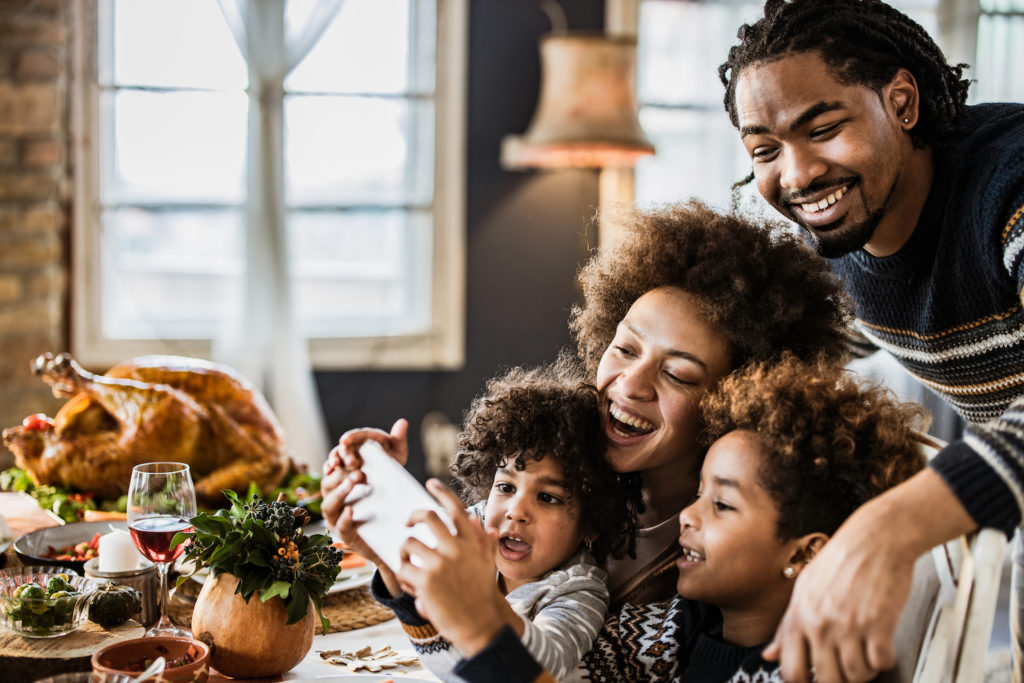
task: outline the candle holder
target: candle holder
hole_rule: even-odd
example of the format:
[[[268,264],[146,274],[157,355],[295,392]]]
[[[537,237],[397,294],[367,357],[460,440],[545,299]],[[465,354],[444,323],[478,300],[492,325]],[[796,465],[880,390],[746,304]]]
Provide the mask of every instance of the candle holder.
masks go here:
[[[117,571],[99,571],[99,558],[92,558],[85,563],[84,567],[85,577],[97,583],[112,583],[129,586],[139,591],[142,596],[142,607],[139,619],[142,625],[148,627],[157,621],[160,615],[158,600],[160,584],[156,564],[146,561],[137,568]]]

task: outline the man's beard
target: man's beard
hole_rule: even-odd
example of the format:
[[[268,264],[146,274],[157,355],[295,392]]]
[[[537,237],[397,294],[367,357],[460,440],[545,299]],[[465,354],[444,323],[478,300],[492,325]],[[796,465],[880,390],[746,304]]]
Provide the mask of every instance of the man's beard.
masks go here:
[[[843,228],[839,227],[821,232],[802,225],[821,255],[826,258],[831,259],[839,258],[862,248],[871,238],[883,218],[884,208],[872,213],[862,222]]]
[[[876,211],[871,212],[867,204],[867,199],[862,197],[862,205],[867,216],[864,220],[844,228],[835,224],[814,230],[801,223],[802,227],[808,232],[818,251],[824,257],[830,259],[838,258],[863,248],[871,238],[880,224],[896,191],[899,179],[898,174],[894,179],[884,200]]]

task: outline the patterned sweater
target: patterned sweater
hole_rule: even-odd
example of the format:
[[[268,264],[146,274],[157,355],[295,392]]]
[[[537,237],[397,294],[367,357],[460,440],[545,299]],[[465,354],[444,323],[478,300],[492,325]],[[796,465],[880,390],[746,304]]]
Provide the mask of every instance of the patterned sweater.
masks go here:
[[[677,595],[672,601],[647,605],[627,605],[615,616],[608,620],[593,649],[583,660],[584,678],[601,683],[651,683],[655,682],[716,683],[782,683],[777,664],[765,661],[760,655],[765,645],[742,647],[725,642],[721,637],[722,618],[718,608],[687,600]],[[475,682],[494,681],[513,683],[551,680],[509,629],[505,629],[486,649],[460,664],[456,671],[467,680]]]
[[[874,345],[893,354],[909,372],[948,401],[971,424],[963,440],[951,443],[931,463],[979,525],[1000,528],[1009,534],[1021,522],[1024,505],[1024,285],[1024,104],[986,104],[966,108],[962,121],[967,132],[950,145],[935,149],[935,179],[913,235],[899,253],[879,259],[862,250],[832,261],[857,303],[857,327]]]

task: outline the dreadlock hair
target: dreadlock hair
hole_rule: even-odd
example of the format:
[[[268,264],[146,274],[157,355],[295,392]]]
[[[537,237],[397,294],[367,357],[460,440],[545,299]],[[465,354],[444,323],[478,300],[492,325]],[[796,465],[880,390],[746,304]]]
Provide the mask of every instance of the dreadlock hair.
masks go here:
[[[917,147],[940,145],[958,130],[957,119],[964,107],[970,81],[961,77],[966,64],[949,65],[940,49],[923,28],[904,14],[879,0],[766,0],[763,17],[753,24],[743,24],[736,33],[740,43],[730,48],[727,61],[719,67],[719,76],[725,88],[724,105],[734,127],[739,127],[735,98],[736,82],[743,69],[751,65],[769,62],[797,53],[817,52],[840,82],[846,85],[864,85],[879,93],[902,66],[915,77],[919,92],[919,121],[910,132]]]
[[[922,470],[925,462],[914,427],[927,425],[927,414],[917,403],[900,403],[892,392],[878,385],[860,383],[843,365],[821,357],[805,362],[786,352],[775,360],[753,364],[724,378],[701,402],[704,424],[701,440],[707,445],[735,429],[754,432],[762,453],[757,471],[758,481],[778,506],[777,536],[784,541],[818,531],[831,536],[852,512],[865,502]]]
[[[586,381],[582,367],[570,353],[563,352],[555,363],[532,369],[516,367],[488,381],[484,393],[475,398],[465,416],[464,427],[458,438],[458,451],[449,470],[458,485],[464,502],[470,504],[487,499],[499,467],[525,470],[528,460],[539,461],[548,456],[560,464],[570,496],[578,502],[579,525],[584,537],[591,537],[590,550],[599,562],[609,555],[616,558],[635,555],[635,536],[638,525],[637,510],[642,509],[639,477],[633,474],[616,474],[604,458],[605,447],[596,387]]]

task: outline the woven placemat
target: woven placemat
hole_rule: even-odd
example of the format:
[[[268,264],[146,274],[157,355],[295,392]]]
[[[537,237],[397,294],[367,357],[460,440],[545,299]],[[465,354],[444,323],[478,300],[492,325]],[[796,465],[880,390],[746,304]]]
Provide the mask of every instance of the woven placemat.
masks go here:
[[[363,586],[326,596],[322,603],[322,611],[324,615],[330,622],[330,632],[336,632],[353,630],[380,623],[391,619],[395,616],[393,611],[377,602],[370,593],[368,587]]]

